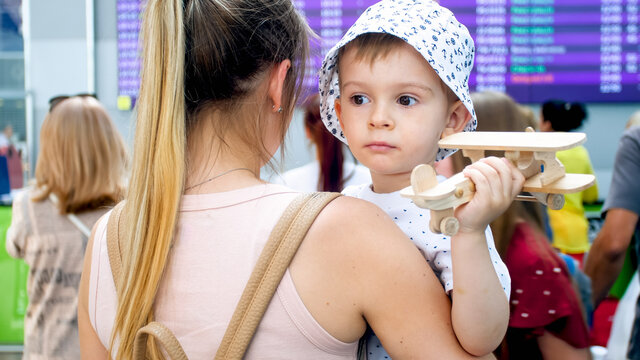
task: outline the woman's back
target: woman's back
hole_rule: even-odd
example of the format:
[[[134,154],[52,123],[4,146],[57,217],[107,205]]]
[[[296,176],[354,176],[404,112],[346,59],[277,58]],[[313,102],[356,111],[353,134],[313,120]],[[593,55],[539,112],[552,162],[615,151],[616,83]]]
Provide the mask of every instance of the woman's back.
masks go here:
[[[155,307],[156,319],[173,330],[190,359],[208,358],[216,352],[239,298],[272,229],[289,202],[299,194],[285,187],[276,185],[259,185],[237,190],[203,195],[185,195],[181,206],[176,240],[171,251],[171,258],[159,290]],[[268,308],[246,355],[247,359],[282,358],[282,346],[286,340],[288,358],[354,359],[358,343],[344,343],[329,335],[313,318],[305,308],[287,272]],[[106,216],[98,226],[92,255],[92,269],[106,269],[91,274],[89,310],[90,318],[104,346],[108,347],[115,315],[116,297],[106,249]]]
[[[56,207],[50,200],[32,201],[33,189],[29,189],[18,194],[14,199],[12,221],[11,227],[7,230],[6,249],[12,256],[24,259],[30,269],[27,287],[29,302],[25,317],[25,346],[24,353],[27,358],[71,359],[79,357],[79,349],[77,319],[77,293],[82,267],[85,246],[88,239],[80,231],[65,215],[60,215]],[[81,222],[89,228],[109,209],[101,208],[76,214]]]

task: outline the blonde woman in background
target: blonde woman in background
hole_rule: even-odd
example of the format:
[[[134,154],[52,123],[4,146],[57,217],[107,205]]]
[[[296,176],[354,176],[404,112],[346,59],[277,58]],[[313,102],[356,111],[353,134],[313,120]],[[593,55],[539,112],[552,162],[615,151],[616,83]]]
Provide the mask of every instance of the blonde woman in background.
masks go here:
[[[290,122],[307,61],[309,27],[289,0],[148,0],[143,18],[143,62],[131,183],[122,215],[127,221],[121,227],[123,283],[116,292],[106,249],[106,216],[98,222],[88,246],[79,299],[79,320],[82,356],[87,359],[131,359],[136,332],[153,319],[167,326],[175,335],[190,359],[211,359],[215,355],[241,293],[278,218],[298,193],[284,186],[265,183],[259,179],[260,168],[268,163],[282,142]],[[369,324],[396,358],[468,359],[452,332],[450,303],[441,285],[418,250],[385,213],[372,204],[353,198],[341,197],[331,202],[314,222],[272,298],[244,359],[355,359],[360,338]],[[146,351],[149,358],[164,357],[152,341]]]
[[[6,247],[10,255],[24,260],[30,268],[27,286],[29,302],[25,317],[24,359],[72,359],[80,357],[77,322],[77,292],[81,274],[83,257],[88,237],[88,231],[98,219],[123,197],[125,188],[125,169],[127,158],[124,142],[103,106],[94,97],[84,96],[52,98],[50,110],[46,116],[41,129],[40,144],[35,177],[36,183],[15,197],[13,204],[11,225],[7,232]]]

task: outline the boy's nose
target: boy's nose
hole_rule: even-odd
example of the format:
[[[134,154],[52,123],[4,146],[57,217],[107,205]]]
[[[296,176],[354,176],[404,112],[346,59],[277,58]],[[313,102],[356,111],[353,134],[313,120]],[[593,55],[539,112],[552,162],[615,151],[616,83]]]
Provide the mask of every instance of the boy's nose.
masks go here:
[[[390,130],[394,128],[394,123],[390,116],[384,108],[380,106],[375,108],[369,121],[368,126],[369,128],[386,129]]]

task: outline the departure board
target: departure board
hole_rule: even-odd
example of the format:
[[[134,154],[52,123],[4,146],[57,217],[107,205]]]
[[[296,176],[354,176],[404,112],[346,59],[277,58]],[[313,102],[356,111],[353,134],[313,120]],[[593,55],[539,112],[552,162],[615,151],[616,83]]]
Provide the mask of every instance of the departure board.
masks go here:
[[[553,98],[586,102],[603,102],[640,101],[640,74],[638,70],[640,51],[638,39],[638,0],[443,0],[443,4],[451,9],[459,20],[469,28],[473,35],[476,46],[475,71],[471,78],[472,87],[477,90],[492,89],[507,92],[520,102],[537,103]]]
[[[135,103],[139,91],[140,83],[140,53],[139,34],[141,26],[141,16],[144,4],[144,0],[117,0],[117,32],[118,38],[117,42],[118,50],[118,92],[117,107],[121,110],[131,110]]]
[[[522,103],[539,103],[552,98],[585,102],[640,102],[640,85],[639,0],[440,0],[441,4],[450,9],[471,33],[476,45],[476,54],[470,85],[472,90],[494,90],[506,92]],[[305,86],[309,92],[317,92],[317,73],[324,55],[336,43],[366,8],[377,1],[371,0],[293,0],[294,4],[306,18],[309,24],[320,38],[311,41],[313,54],[308,66]],[[139,23],[139,11],[144,0],[118,0],[118,39],[120,79],[120,94],[134,99],[137,93],[139,64],[136,59]]]

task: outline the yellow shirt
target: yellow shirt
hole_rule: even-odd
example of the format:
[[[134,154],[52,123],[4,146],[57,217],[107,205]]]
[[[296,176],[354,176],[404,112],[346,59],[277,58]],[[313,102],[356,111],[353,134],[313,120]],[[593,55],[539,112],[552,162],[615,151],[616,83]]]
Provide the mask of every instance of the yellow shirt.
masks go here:
[[[588,222],[585,216],[583,204],[593,202],[598,199],[598,193],[597,186],[595,183],[593,186],[581,192],[569,194],[565,194],[565,204],[563,208],[559,210],[548,209],[550,225],[553,232],[553,246],[565,253],[576,254],[587,252],[589,248],[588,231]],[[564,166],[567,173],[590,174],[594,174],[587,150],[583,146],[579,146],[563,151],[557,152],[556,156]]]

